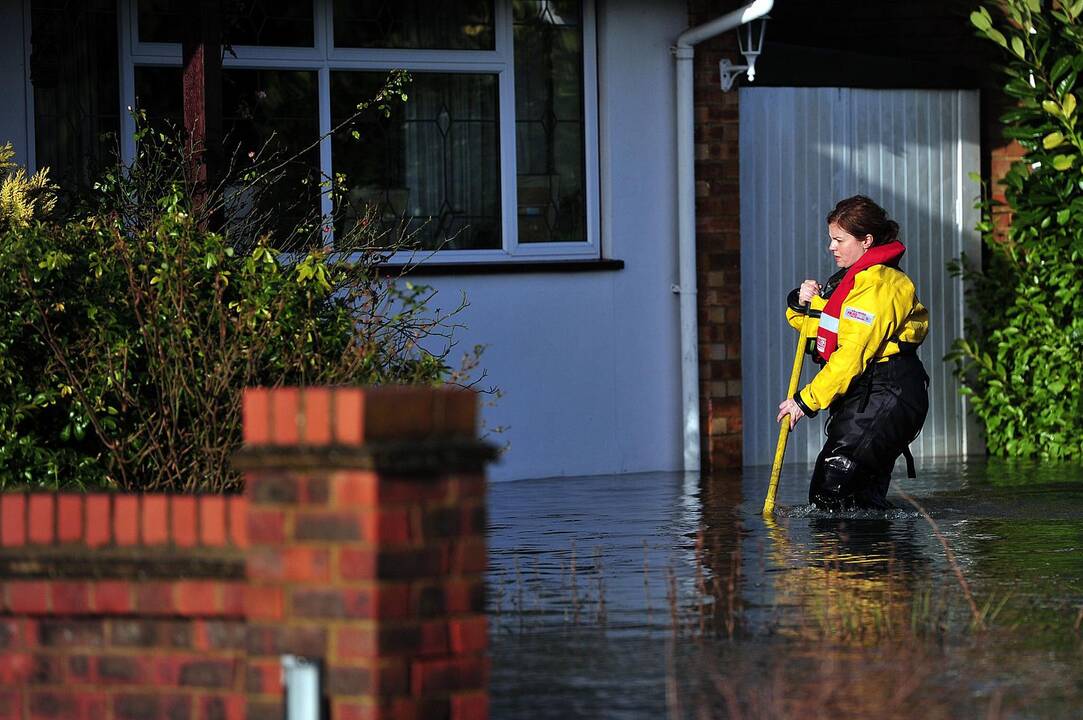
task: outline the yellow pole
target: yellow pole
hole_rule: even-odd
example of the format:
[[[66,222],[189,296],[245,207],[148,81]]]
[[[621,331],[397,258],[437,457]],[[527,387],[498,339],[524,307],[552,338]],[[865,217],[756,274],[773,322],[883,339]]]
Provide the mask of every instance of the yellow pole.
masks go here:
[[[771,514],[774,510],[778,484],[790,427],[789,414],[782,418],[771,474],[769,486],[763,507],[762,514],[766,516]],[[805,316],[800,328],[796,351],[787,394],[787,398],[792,397],[797,390],[805,352],[806,334],[806,325],[809,319],[809,304],[805,303]]]

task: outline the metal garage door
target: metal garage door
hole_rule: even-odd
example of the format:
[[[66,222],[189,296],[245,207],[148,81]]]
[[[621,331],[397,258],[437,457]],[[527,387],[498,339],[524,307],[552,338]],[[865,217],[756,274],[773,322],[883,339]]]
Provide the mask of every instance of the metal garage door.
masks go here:
[[[820,88],[742,88],[740,102],[742,381],[744,405],[744,451],[746,465],[770,464],[777,436],[776,409],[786,390],[796,335],[783,320],[786,293],[807,276],[824,281],[836,268],[828,252],[824,219],[837,200],[860,192],[878,201],[901,226],[900,238],[908,248],[901,265],[916,284],[919,297],[931,312],[931,333],[919,352],[931,376],[931,412],[913,449],[916,457],[957,456],[981,450],[949,363],[941,359],[964,327],[964,301],[960,279],[949,277],[945,264],[965,251],[969,257],[979,258],[979,237],[973,229],[978,215],[972,207],[980,189],[967,175],[979,170],[978,94],[974,91],[890,91]],[[791,437],[787,462],[813,461],[822,443],[824,412]],[[807,361],[801,384],[809,381],[815,367]]]

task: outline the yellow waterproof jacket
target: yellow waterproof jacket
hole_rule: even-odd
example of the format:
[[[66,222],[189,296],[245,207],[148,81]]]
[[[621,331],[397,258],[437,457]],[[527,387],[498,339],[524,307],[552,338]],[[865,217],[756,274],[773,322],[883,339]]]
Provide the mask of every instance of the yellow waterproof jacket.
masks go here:
[[[928,310],[918,301],[913,283],[901,270],[880,264],[869,267],[854,275],[854,283],[841,308],[838,332],[838,346],[812,381],[798,392],[796,398],[806,412],[814,414],[845,394],[855,379],[873,362],[881,362],[901,352],[913,352],[926,337],[928,330]],[[790,325],[800,331],[805,315],[788,308],[786,315]],[[827,303],[826,299],[815,295],[809,305],[815,316]],[[806,337],[815,339],[819,325],[811,317],[806,329]]]

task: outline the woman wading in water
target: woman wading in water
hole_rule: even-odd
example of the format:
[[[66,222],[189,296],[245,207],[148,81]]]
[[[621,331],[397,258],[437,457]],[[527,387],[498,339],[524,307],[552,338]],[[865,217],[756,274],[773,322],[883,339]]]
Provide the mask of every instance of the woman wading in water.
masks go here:
[[[900,454],[906,454],[909,474],[913,477],[913,462],[907,447],[921,430],[928,408],[928,377],[916,351],[928,332],[928,312],[917,299],[914,284],[897,266],[906,248],[897,240],[899,226],[871,199],[859,195],[840,201],[827,217],[830,250],[840,269],[822,287],[814,279],[805,280],[788,298],[787,321],[800,331],[806,312],[818,321],[814,345],[808,350],[821,368],[810,383],[779,404],[778,422],[789,413],[791,428],[802,418],[828,408],[827,439],[817,459],[810,484],[809,501],[822,509],[890,509],[886,497],[892,470]]]

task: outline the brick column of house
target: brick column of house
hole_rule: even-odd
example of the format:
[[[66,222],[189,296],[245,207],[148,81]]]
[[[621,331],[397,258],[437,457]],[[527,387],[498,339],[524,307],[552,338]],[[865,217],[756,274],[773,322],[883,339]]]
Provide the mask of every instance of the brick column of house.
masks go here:
[[[695,125],[696,230],[702,454],[704,472],[719,468],[741,467],[742,461],[742,427],[740,269],[740,214],[738,89],[725,93],[721,90],[718,66],[723,54],[736,62],[740,60],[735,33],[730,32],[696,46],[694,65]],[[713,0],[689,0],[690,25],[709,21],[741,4]]]
[[[476,396],[464,390],[395,387],[370,389],[253,389],[244,394],[244,448],[236,459],[246,474],[251,548],[248,558],[248,717],[281,717],[280,656],[290,653],[321,662],[324,700],[333,720],[446,717],[466,719],[488,717],[488,667],[483,575],[486,566],[484,465],[493,450],[476,439]]]

